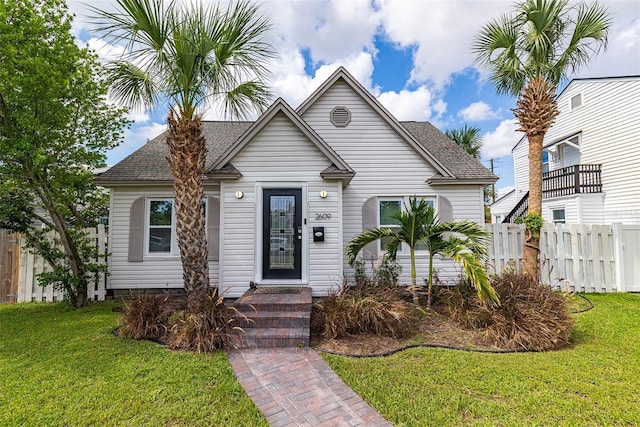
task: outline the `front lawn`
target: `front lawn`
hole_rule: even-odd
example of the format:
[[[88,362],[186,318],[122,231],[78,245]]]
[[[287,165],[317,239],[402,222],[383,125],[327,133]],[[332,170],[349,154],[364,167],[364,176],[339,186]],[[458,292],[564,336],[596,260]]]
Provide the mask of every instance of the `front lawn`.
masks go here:
[[[154,343],[128,340],[114,337],[111,332],[116,325],[117,314],[112,312],[112,304],[102,303],[76,311],[62,304],[36,304],[0,306],[0,425],[92,425],[251,426],[268,425],[236,380],[225,353],[221,352],[205,355],[171,352]]]
[[[572,338],[576,345],[570,349],[545,353],[485,354],[439,349],[411,349],[386,358],[357,359],[337,356],[323,355],[330,366],[358,393],[392,423],[403,426],[450,425],[580,425],[636,425],[640,419],[640,295],[620,294],[588,295],[595,305],[593,310],[576,315],[577,324]]]

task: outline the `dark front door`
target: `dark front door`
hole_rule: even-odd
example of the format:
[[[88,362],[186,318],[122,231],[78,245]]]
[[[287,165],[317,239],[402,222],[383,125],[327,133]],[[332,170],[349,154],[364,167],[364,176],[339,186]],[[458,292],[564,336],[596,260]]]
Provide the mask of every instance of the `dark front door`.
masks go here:
[[[302,222],[302,189],[264,189],[263,194],[263,279],[301,279]]]

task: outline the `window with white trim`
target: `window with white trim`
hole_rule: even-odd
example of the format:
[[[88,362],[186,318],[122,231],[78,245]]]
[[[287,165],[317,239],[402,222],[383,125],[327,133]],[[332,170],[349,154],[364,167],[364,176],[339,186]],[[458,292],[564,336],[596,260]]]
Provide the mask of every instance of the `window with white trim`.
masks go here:
[[[562,224],[566,223],[566,216],[565,209],[554,209],[552,210],[552,214],[553,222],[556,224]]]
[[[582,106],[582,98],[580,93],[570,98],[572,99],[570,99],[571,110],[573,110]]]
[[[393,216],[397,213],[400,212],[404,209],[403,205],[409,206],[409,198],[398,197],[394,198],[378,198],[378,228],[389,228],[397,232],[400,228],[400,222]],[[380,250],[384,251],[388,239],[379,239],[379,246]],[[435,207],[435,198],[428,198],[424,197],[424,198],[430,206]],[[418,244],[415,249],[425,251],[426,247],[422,244]],[[400,247],[399,252],[403,251],[403,247]]]
[[[146,230],[146,253],[150,255],[173,255],[179,253],[176,237],[176,222],[174,206],[174,201],[171,197],[164,199],[147,199]],[[202,203],[206,223],[206,198]]]
[[[394,215],[402,211],[403,198],[378,198],[378,228],[389,228],[397,232],[400,228],[398,219],[394,218]],[[383,252],[389,239],[384,238],[379,240],[379,247]]]
[[[550,154],[549,152],[545,150],[542,154],[542,173],[549,172],[550,168]]]

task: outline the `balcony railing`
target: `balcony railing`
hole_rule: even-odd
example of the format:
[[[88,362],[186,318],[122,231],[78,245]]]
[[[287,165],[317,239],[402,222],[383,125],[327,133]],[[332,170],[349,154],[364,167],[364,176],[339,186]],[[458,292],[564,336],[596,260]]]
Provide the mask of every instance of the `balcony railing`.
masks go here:
[[[543,199],[576,194],[593,193],[602,193],[601,168],[601,164],[579,164],[543,173],[542,192]]]
[[[581,164],[566,167],[559,169],[543,173],[542,192],[542,198],[545,199],[575,194],[598,193],[602,193],[601,168],[601,164]],[[529,192],[527,192],[508,215],[504,218],[503,223],[511,223],[518,217],[524,217],[528,209],[528,200]]]

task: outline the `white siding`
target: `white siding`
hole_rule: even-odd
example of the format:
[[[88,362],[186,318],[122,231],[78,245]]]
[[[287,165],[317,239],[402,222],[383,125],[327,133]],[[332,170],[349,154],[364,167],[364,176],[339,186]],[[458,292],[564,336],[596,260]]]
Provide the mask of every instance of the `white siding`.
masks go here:
[[[525,140],[521,141],[514,149],[512,153],[513,154],[514,168],[514,175],[516,191],[515,200],[512,209],[516,203],[520,201],[525,194],[529,189],[528,163],[529,159],[528,155],[529,147],[528,142],[525,137]]]
[[[545,144],[555,141],[582,130],[581,149],[581,164],[601,163],[604,196],[604,219],[606,223],[625,221],[626,222],[640,223],[640,174],[638,167],[640,158],[640,78],[613,80],[576,81],[568,87],[559,99],[561,111],[555,123],[546,135]],[[582,106],[573,110],[570,107],[570,98],[580,93],[582,97]]]
[[[339,282],[341,269],[340,216],[339,206],[341,189],[340,182],[324,180],[319,173],[332,163],[301,131],[299,131],[284,115],[279,113],[231,162],[244,175],[238,181],[223,183],[223,219],[224,238],[221,253],[223,257],[223,279],[227,296],[238,296],[247,289],[250,281],[261,281],[262,203],[262,188],[303,188],[303,216],[308,220],[303,226],[304,231],[303,246],[303,283],[311,285],[315,296],[325,295],[328,290]],[[325,242],[314,243],[312,236],[313,225],[325,227]],[[244,192],[243,199],[235,199],[235,193],[238,189]],[[319,195],[322,190],[328,191],[328,198],[322,199]],[[316,214],[327,214],[325,219],[316,219]]]
[[[511,211],[518,201],[516,197],[516,192],[515,190],[497,200],[496,202],[490,205],[491,214],[493,223],[500,223]]]
[[[417,195],[427,197],[446,196],[453,206],[455,220],[467,219],[483,223],[483,195],[481,186],[450,186],[430,187],[425,180],[435,174],[435,170],[430,166],[385,123],[381,117],[343,82],[338,82],[331,88],[312,106],[305,113],[303,118],[357,173],[343,193],[343,247],[355,235],[362,232],[362,204],[372,196],[388,197]],[[351,121],[347,127],[334,127],[328,116],[335,106],[345,106],[351,111]],[[407,284],[410,280],[409,256],[407,252],[398,256],[403,272],[401,280]],[[418,260],[419,267],[418,278],[426,277],[426,254],[421,254]],[[439,265],[442,278],[451,270],[450,263],[446,262]],[[347,276],[351,274],[351,269],[345,268]]]
[[[109,259],[110,283],[111,289],[156,288],[183,288],[182,268],[179,255],[169,256],[146,256],[142,262],[128,262],[128,253],[130,208],[133,201],[140,197],[159,198],[172,198],[174,193],[171,186],[148,187],[116,187],[111,190],[111,207],[109,233],[109,251],[111,255]],[[209,261],[211,285],[216,285],[218,281],[218,261]],[[209,186],[204,189],[207,196],[219,197],[219,192],[217,186]]]
[[[595,200],[586,200],[581,209],[583,221],[595,221],[601,215],[588,210],[600,208],[602,212],[601,222],[607,223],[620,222],[635,224],[640,223],[640,173],[637,168],[640,163],[640,85],[640,77],[585,80],[577,80],[571,83],[558,99],[560,112],[554,124],[546,134],[544,144],[546,146],[581,132],[581,164],[602,164],[602,177],[604,201],[603,208]],[[528,164],[523,161],[526,157],[522,150],[525,144],[521,144],[514,149],[514,163],[517,188],[526,190]],[[577,94],[582,94],[582,106],[571,110],[570,99]],[[545,199],[544,204],[553,203]]]

